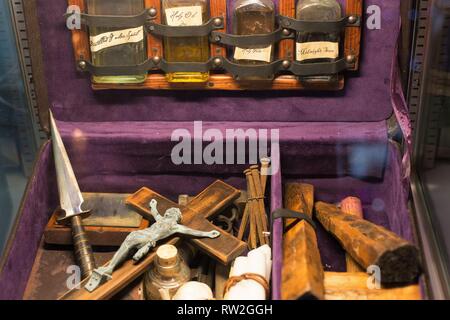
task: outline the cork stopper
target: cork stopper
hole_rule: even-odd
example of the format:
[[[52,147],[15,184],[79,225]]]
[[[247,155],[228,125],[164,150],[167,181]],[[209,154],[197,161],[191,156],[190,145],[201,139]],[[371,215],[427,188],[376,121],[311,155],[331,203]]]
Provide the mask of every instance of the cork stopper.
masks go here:
[[[178,251],[176,247],[172,245],[163,245],[158,248],[156,253],[158,260],[159,265],[163,267],[169,267],[174,265],[177,263],[178,255]]]

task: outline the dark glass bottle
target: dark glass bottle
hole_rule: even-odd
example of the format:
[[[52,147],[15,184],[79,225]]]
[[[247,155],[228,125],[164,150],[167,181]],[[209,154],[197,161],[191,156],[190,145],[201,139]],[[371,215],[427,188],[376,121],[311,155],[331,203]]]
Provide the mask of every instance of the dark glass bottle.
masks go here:
[[[146,39],[143,26],[141,27],[125,29],[121,28],[110,28],[98,27],[89,29],[92,61],[95,66],[102,66],[135,65],[142,63],[147,59],[146,44]],[[143,0],[87,0],[87,8],[89,14],[100,15],[136,15],[140,13],[145,9]],[[144,82],[146,78],[146,74],[139,74],[137,75],[103,76],[94,76],[93,81],[97,83],[139,83]]]
[[[332,62],[337,60],[340,54],[340,33],[306,32],[297,32],[296,55],[296,60],[305,63],[309,63]],[[341,19],[342,15],[342,10],[340,4],[335,0],[299,0],[296,7],[296,18],[300,20],[325,21],[333,21]],[[332,75],[310,76],[300,77],[301,82],[312,84],[316,82],[338,82],[338,77],[337,73]]]
[[[239,35],[246,35],[265,34],[273,32],[275,27],[275,8],[274,3],[270,0],[238,0],[234,3],[233,10],[233,33]],[[234,61],[240,64],[248,64],[252,65],[267,64],[273,61],[274,48],[272,44],[268,46],[254,46],[247,48],[242,48],[236,47],[234,51],[233,58]],[[250,79],[258,79],[253,77]]]

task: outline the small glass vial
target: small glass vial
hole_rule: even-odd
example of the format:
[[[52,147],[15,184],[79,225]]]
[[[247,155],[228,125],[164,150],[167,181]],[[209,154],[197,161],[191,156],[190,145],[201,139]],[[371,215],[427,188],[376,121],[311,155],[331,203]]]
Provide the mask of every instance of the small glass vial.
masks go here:
[[[204,24],[210,19],[208,0],[162,0],[162,13],[163,21],[166,25],[173,26],[195,26]],[[208,36],[201,37],[168,37],[164,38],[164,58],[169,62],[206,62],[210,57],[210,52]],[[206,82],[209,78],[209,73],[193,72],[178,72],[174,73],[168,73],[166,76],[168,82]]]
[[[190,280],[190,269],[181,257],[176,247],[172,245],[162,245],[157,250],[155,259],[151,269],[147,271],[144,277],[144,292],[146,300],[164,300],[171,299],[176,293],[181,286]]]
[[[146,45],[146,38],[143,25],[140,27],[127,29],[98,27],[89,29],[92,63],[97,66],[116,66],[137,65],[145,62],[147,58]],[[144,4],[144,0],[87,0],[87,13],[95,15],[135,15],[139,14],[145,9]],[[93,82],[98,83],[140,83],[144,82],[146,78],[146,74],[139,74],[137,75],[103,76],[93,76]]]
[[[233,11],[233,33],[239,35],[246,35],[265,34],[273,32],[275,27],[275,8],[274,3],[270,0],[238,0],[234,2]],[[257,46],[246,48],[235,47],[233,58],[235,62],[240,64],[255,65],[267,64],[273,61],[273,57],[274,49],[272,45],[267,46]],[[258,80],[258,77],[252,77],[248,79],[252,79]]]
[[[297,32],[296,55],[296,60],[305,63],[310,63],[333,62],[337,60],[340,54],[340,33],[306,32]],[[333,21],[341,19],[342,15],[342,10],[340,4],[335,0],[299,0],[296,7],[296,18],[300,20],[325,21]],[[338,82],[338,74],[330,75],[312,76],[300,77],[301,82],[312,84],[316,82]]]

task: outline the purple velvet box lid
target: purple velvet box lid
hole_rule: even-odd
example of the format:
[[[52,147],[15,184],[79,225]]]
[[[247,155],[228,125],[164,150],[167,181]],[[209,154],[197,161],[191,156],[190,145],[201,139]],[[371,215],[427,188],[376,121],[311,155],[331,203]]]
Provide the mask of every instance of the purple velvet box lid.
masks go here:
[[[392,60],[395,50],[399,24],[399,14],[400,0],[366,0],[364,9],[365,13],[368,7],[380,9],[381,29],[369,30],[364,22],[360,73],[348,77],[345,90],[341,92],[327,93],[322,92],[310,93],[300,91],[296,92],[270,91],[259,92],[187,91],[93,92],[90,86],[89,76],[76,72],[70,32],[66,29],[63,14],[68,6],[65,0],[38,0],[38,11],[41,27],[42,46],[46,64],[45,68],[48,86],[49,100],[56,119],[66,121],[82,122],[123,121],[250,121],[311,122],[321,121],[336,122],[368,122],[386,120],[392,113],[390,93],[390,75]],[[346,0],[339,0],[344,6]]]

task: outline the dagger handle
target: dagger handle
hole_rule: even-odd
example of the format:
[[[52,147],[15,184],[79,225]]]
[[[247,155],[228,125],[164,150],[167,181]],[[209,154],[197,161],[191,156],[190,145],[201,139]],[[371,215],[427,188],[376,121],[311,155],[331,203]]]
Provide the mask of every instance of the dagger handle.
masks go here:
[[[79,215],[71,218],[72,234],[73,241],[74,247],[74,251],[76,260],[81,268],[82,278],[84,279],[90,276],[96,267],[92,249],[83,225],[81,217]]]

